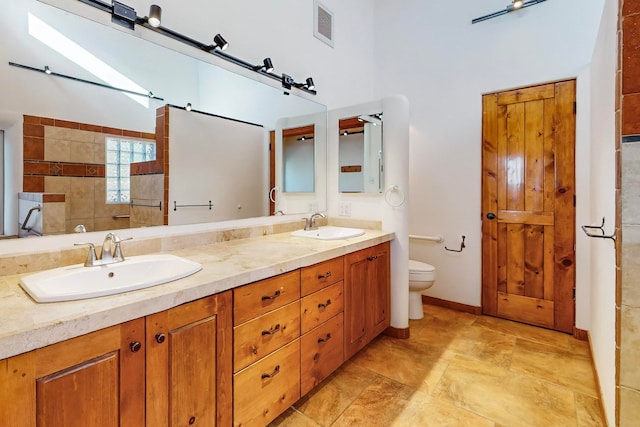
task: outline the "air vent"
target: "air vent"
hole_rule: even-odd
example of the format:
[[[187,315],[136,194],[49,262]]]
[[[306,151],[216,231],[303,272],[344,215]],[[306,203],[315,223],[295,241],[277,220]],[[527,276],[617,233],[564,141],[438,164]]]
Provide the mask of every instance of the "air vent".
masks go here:
[[[333,30],[334,24],[334,14],[318,1],[314,0],[314,36],[332,47],[334,46],[334,34]]]

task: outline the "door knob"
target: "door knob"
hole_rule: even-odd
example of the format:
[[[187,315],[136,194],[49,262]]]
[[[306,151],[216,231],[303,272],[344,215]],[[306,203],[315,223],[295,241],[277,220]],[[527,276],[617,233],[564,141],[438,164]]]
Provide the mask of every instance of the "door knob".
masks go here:
[[[496,215],[494,213],[490,212],[488,213],[487,213],[486,217],[488,218],[486,219],[492,220],[496,218]]]

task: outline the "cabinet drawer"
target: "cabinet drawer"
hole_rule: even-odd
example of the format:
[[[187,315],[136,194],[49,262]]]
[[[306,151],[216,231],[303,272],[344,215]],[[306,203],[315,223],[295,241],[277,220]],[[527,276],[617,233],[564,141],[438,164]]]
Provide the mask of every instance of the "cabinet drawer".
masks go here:
[[[304,334],[330,318],[343,311],[343,282],[341,281],[322,290],[302,298],[301,303],[301,333]]]
[[[240,426],[244,427],[257,426],[262,427],[266,425],[298,400],[300,396],[300,340],[296,339],[295,341],[269,355],[260,361],[248,367],[234,375],[234,426]]]
[[[301,396],[305,395],[340,366],[343,362],[343,313],[340,313],[310,332],[301,337]]]
[[[304,296],[321,289],[326,286],[343,280],[343,257],[339,257],[301,269],[301,295]]]
[[[239,370],[258,360],[300,336],[300,302],[296,301],[238,326],[234,327],[234,372]]]
[[[238,325],[244,322],[299,299],[300,295],[300,272],[297,270],[282,275],[267,279],[234,289],[234,325]]]

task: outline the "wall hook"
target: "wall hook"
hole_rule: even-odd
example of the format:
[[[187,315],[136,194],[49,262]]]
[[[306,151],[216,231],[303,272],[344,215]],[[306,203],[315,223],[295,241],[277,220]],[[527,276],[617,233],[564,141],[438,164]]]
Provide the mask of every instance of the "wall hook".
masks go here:
[[[465,247],[465,237],[466,236],[462,235],[462,240],[460,245],[460,249],[459,250],[455,249],[451,249],[445,246],[445,250],[455,252],[462,252],[462,251]]]
[[[605,217],[603,217],[602,222],[600,226],[582,225],[581,227],[582,229],[588,237],[600,238],[609,239],[613,240],[615,245],[616,238],[614,233],[610,235],[606,235],[604,229],[605,221]],[[595,234],[590,232],[589,230],[598,230],[601,234]]]

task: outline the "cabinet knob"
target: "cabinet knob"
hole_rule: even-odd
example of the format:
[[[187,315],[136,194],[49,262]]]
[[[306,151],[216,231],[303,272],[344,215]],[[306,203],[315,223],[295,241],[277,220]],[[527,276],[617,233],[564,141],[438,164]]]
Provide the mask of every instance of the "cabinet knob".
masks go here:
[[[156,342],[160,344],[162,344],[166,339],[166,338],[165,334],[161,333],[157,333],[155,336]]]
[[[134,341],[130,343],[130,348],[131,352],[137,352],[142,348],[142,344],[138,341]]]

